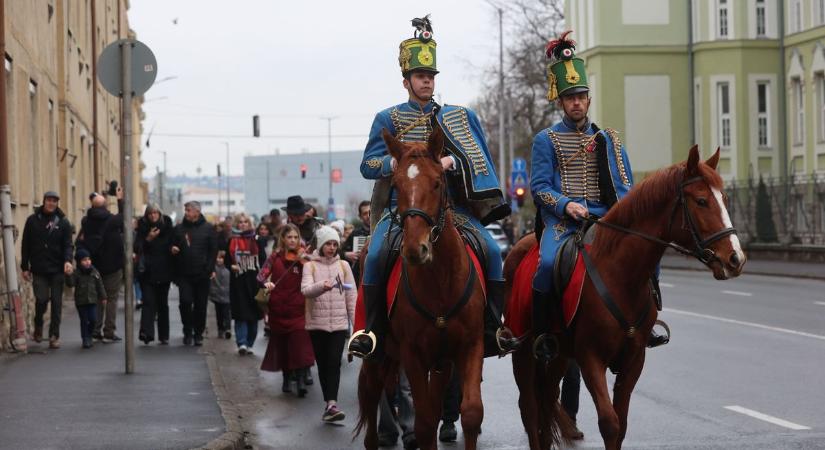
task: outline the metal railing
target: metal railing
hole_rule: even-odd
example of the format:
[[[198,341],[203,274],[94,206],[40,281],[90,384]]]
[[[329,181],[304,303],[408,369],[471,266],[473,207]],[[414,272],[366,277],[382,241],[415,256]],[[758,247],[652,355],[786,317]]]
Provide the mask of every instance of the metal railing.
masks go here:
[[[778,178],[754,178],[728,181],[725,188],[729,198],[728,207],[733,223],[743,244],[764,243],[773,243],[785,246],[795,245],[808,246],[825,246],[825,174],[809,174]]]

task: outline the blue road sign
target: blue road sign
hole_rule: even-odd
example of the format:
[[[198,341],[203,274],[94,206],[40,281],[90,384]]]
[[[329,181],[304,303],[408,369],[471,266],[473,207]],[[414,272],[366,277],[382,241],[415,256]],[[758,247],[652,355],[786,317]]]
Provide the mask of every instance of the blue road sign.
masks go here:
[[[514,158],[512,162],[512,172],[525,172],[526,174],[526,160],[522,158]]]
[[[527,188],[528,179],[526,171],[522,171],[518,172],[514,171],[511,175],[511,185],[512,189],[520,188]]]

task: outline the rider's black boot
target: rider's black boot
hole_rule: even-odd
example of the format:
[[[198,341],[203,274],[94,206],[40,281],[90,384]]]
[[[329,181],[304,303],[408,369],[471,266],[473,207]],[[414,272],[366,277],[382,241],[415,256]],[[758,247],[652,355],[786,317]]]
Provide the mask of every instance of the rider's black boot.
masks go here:
[[[513,334],[511,330],[503,325],[502,320],[502,315],[505,304],[504,292],[505,286],[504,280],[488,280],[486,285],[487,291],[487,305],[485,309],[485,357],[496,355],[505,355],[516,350],[520,342]]]
[[[388,327],[388,319],[384,297],[379,286],[362,284],[364,296],[364,304],[366,315],[366,326],[363,331],[355,333],[351,339],[348,346],[348,352],[354,356],[363,357],[380,358],[383,354],[383,343]]]
[[[647,348],[654,348],[669,343],[670,335],[667,325],[662,322],[662,324],[667,332],[667,334],[661,335],[652,330],[648,339],[647,344]],[[662,311],[662,296],[658,278],[655,275],[650,277],[651,285],[651,294],[658,311]]]
[[[550,333],[551,315],[552,308],[550,295],[533,289],[533,312],[532,316],[533,326],[533,334],[535,338],[533,346],[533,354],[536,359],[542,362],[549,362],[558,356],[558,342],[555,336]]]

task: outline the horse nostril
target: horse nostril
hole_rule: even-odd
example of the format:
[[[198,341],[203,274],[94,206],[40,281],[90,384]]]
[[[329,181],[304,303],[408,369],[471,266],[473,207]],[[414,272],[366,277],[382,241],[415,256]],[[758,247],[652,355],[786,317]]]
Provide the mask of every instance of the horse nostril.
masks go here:
[[[420,249],[420,253],[422,258],[426,258],[428,254],[428,248],[426,244],[421,244]]]
[[[730,262],[733,267],[739,267],[741,263],[740,259],[737,252],[733,252],[730,257]]]

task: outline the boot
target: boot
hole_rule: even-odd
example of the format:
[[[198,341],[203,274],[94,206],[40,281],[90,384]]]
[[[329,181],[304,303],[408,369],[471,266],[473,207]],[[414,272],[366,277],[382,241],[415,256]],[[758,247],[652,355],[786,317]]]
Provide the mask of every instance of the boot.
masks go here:
[[[546,294],[533,289],[533,312],[532,316],[534,341],[533,350],[534,357],[541,362],[549,362],[558,356],[558,342],[555,336],[550,333],[551,309],[551,301],[550,294]]]
[[[292,391],[291,383],[292,379],[292,376],[290,371],[284,370],[282,373],[283,377],[282,392],[287,393],[291,393]]]
[[[42,341],[42,325],[38,326],[35,326],[33,337],[33,340],[37,343],[43,342]]]
[[[497,354],[502,356],[512,352],[518,348],[520,341],[514,337],[512,331],[503,325],[502,320],[502,313],[505,301],[504,296],[504,292],[505,284],[504,280],[488,280],[486,285],[487,289],[487,299],[485,311],[485,336],[489,336],[485,340],[485,342],[494,342],[494,347],[488,344],[487,347],[492,347],[485,351],[485,356],[489,356]]]
[[[305,379],[306,373],[304,372],[308,369],[300,369],[295,372],[295,377],[297,380],[297,397],[301,398],[305,397],[308,391],[305,384]]]
[[[366,325],[365,329],[355,333],[350,340],[348,347],[348,354],[363,358],[367,357],[380,358],[383,354],[383,339],[386,334],[389,324],[386,308],[386,302],[379,286],[363,284],[364,301],[364,305],[366,313]]]

